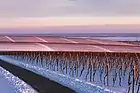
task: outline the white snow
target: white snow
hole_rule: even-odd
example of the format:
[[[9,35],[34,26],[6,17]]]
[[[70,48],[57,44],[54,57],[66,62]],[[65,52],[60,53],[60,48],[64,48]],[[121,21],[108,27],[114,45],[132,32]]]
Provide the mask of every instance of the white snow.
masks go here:
[[[14,89],[6,79],[3,75],[0,74],[0,89],[2,93],[15,93]],[[1,69],[0,67],[0,71],[1,73]]]
[[[0,93],[37,93],[34,89],[23,81],[21,80],[17,77],[16,77],[8,71],[1,67],[0,68]]]
[[[12,59],[5,56],[0,56],[0,60],[1,59],[12,64],[16,65],[29,70],[41,75],[44,76],[49,79],[59,83],[72,89],[79,93],[124,93],[127,91],[123,89],[113,88],[102,86],[95,84],[94,84],[90,82],[85,81],[80,79],[70,77],[67,75],[65,75],[55,71],[51,71],[44,68],[38,65],[33,65],[26,62],[26,63],[21,61]]]

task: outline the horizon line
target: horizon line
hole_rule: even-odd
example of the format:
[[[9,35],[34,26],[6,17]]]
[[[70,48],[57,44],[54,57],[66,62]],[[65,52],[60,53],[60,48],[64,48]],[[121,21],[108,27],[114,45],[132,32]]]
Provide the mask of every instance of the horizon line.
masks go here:
[[[43,26],[49,27],[70,26],[95,26],[112,25],[140,25],[140,17],[137,16],[133,17],[111,17],[107,16],[109,17],[27,17],[11,18],[0,18],[1,22],[0,20],[0,28],[15,27],[45,27]]]

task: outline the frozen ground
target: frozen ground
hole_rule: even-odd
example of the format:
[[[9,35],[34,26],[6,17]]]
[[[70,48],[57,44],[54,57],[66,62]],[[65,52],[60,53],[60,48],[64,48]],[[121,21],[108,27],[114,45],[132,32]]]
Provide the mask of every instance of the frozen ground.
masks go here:
[[[0,56],[0,60],[1,59],[5,61],[16,65],[29,70],[44,76],[50,79],[51,80],[55,81],[74,90],[79,93],[125,93],[126,91],[127,90],[116,88],[112,88],[108,87],[108,88],[103,86],[99,86],[96,84],[92,84],[94,83],[87,82],[83,80],[73,78],[66,75],[60,74],[60,73],[48,70],[45,69],[38,65],[34,65],[19,61],[3,56]]]
[[[12,74],[4,69],[5,68],[0,67],[0,93],[38,93],[23,81],[21,80],[17,77],[16,77]]]
[[[0,76],[0,89],[2,93],[15,93],[14,89],[11,85],[1,73]],[[0,74],[1,72],[1,66],[0,68]]]

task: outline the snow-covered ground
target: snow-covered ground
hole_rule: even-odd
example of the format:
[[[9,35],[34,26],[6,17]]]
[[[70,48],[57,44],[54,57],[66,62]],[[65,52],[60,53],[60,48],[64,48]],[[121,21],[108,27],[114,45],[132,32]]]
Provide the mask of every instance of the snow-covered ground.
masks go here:
[[[37,93],[34,89],[23,81],[21,80],[17,77],[16,77],[8,71],[1,67],[0,68],[0,93]]]
[[[68,76],[69,75],[65,75],[55,71],[51,71],[40,66],[41,65],[34,65],[29,63],[33,63],[32,62],[28,63],[29,62],[24,62],[17,60],[4,56],[0,56],[0,60],[1,59],[5,61],[16,65],[29,70],[41,75],[44,76],[49,79],[57,82],[74,90],[79,93],[126,93],[126,89],[124,88],[116,88],[104,86],[93,83],[80,79]]]
[[[15,93],[14,87],[11,86],[11,85],[7,80],[1,73],[0,76],[0,89],[2,93]],[[1,71],[1,66],[0,68],[0,73]]]

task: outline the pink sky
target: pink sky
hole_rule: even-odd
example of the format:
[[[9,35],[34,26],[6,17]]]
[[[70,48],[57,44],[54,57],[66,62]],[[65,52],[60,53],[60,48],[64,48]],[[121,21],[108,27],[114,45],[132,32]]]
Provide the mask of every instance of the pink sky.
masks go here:
[[[0,34],[6,34],[10,33],[15,34],[13,33],[18,34],[32,34],[39,33],[37,34],[48,33],[140,33],[140,25],[105,25],[103,26],[66,26],[62,27],[64,26],[58,27],[37,27],[31,28],[33,27],[29,28],[30,27],[26,28],[1,28],[0,30]]]
[[[39,18],[33,17],[30,17],[26,18],[5,18],[1,19],[0,24],[0,34],[7,33],[21,33],[25,34],[32,33],[140,33],[140,17],[52,17],[42,18],[44,17]]]
[[[120,32],[124,33],[125,32],[130,33],[137,32],[138,34],[140,27],[140,0],[1,0],[0,5],[0,34],[3,33],[62,33],[64,32],[69,33],[80,32],[78,33],[95,32],[113,32],[115,33]],[[114,26],[109,26],[112,25]]]
[[[128,16],[122,17],[110,17],[112,16],[104,17],[94,17],[88,16],[90,17],[84,17],[80,16],[78,17],[28,17],[12,18],[0,18],[1,22],[0,20],[0,28],[19,27],[45,27],[52,26],[50,27],[63,26],[85,26],[94,25],[92,26],[99,25],[105,25],[109,24],[114,25],[123,24],[121,25],[132,24],[136,24],[140,25],[140,17],[136,16],[132,17],[126,17]]]

